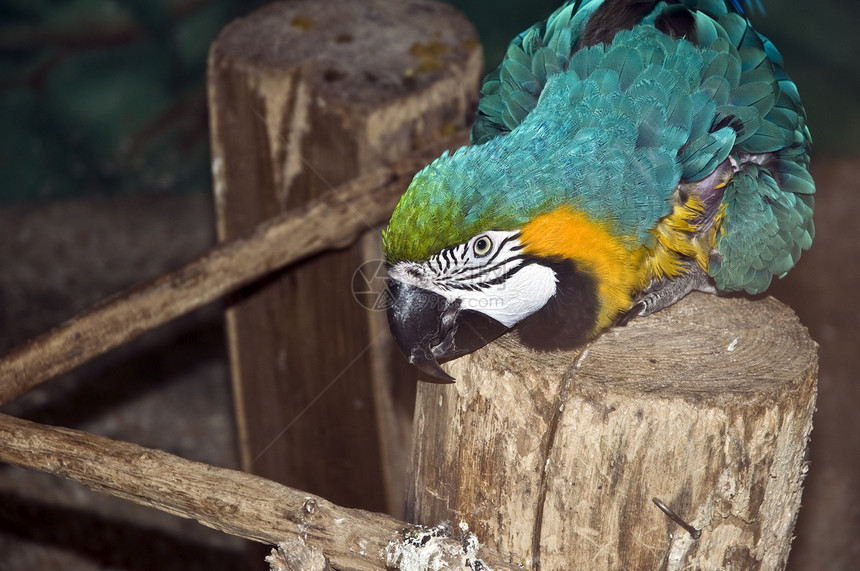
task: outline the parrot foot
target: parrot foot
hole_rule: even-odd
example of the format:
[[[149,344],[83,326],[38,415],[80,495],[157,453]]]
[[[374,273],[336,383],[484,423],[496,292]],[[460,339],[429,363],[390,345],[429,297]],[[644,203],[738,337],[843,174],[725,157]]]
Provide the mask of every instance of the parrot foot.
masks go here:
[[[692,291],[701,291],[709,293],[715,293],[716,289],[707,273],[695,262],[686,263],[686,271],[677,277],[673,278],[665,277],[652,283],[645,291],[644,295],[633,306],[630,310],[621,315],[616,324],[620,326],[626,325],[635,317],[649,315],[674,304]]]

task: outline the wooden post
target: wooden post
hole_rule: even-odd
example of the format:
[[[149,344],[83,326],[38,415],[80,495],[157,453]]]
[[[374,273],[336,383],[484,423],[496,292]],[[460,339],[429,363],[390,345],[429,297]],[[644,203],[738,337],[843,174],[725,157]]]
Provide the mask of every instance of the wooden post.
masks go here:
[[[209,91],[214,181],[220,239],[225,240],[241,235],[263,220],[304,204],[329,189],[468,124],[477,100],[482,64],[481,50],[471,24],[451,6],[428,0],[295,0],[272,4],[228,26],[212,46],[209,59]],[[367,261],[379,263],[378,229],[367,223],[368,236],[357,245],[301,263],[245,290],[228,312],[227,327],[244,469],[317,494],[344,505],[394,513],[402,512],[403,485],[415,384],[394,380],[393,369],[404,366],[388,342],[384,311],[369,311],[353,298],[351,287],[355,272]],[[296,234],[289,241],[302,242],[306,237]]]
[[[457,380],[455,385],[420,385],[416,410],[412,476],[407,503],[407,520],[428,525],[443,520],[465,524],[492,547],[529,569],[780,569],[785,567],[799,506],[817,384],[817,346],[790,310],[772,298],[755,301],[694,294],[673,307],[605,334],[582,351],[537,354],[522,347],[511,334],[475,353],[444,365]],[[702,534],[696,538],[657,508],[654,497]]]

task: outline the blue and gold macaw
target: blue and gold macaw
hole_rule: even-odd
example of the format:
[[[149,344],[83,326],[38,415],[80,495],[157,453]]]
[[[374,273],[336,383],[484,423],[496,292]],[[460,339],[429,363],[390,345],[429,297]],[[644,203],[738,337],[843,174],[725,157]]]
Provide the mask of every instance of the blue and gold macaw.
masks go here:
[[[525,345],[547,350],[576,346],[615,324],[668,307],[693,290],[763,292],[774,277],[788,273],[813,240],[814,183],[808,172],[810,137],[798,92],[773,44],[753,29],[737,2],[717,0],[574,0],[515,38],[499,68],[485,78],[471,145],[445,154],[418,173],[401,199],[384,234],[384,251],[389,263],[390,327],[407,360],[438,379],[451,380],[437,362],[473,351],[514,326]]]

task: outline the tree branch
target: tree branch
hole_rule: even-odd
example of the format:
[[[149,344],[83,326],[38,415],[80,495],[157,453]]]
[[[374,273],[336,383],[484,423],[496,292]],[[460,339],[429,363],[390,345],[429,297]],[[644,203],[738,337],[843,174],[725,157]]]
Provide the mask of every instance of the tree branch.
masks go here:
[[[301,208],[294,209],[261,224],[247,237],[221,244],[179,270],[146,282],[99,303],[50,331],[12,350],[0,359],[0,404],[11,401],[44,381],[67,371],[154,328],[201,307],[281,267],[324,250],[348,245],[360,234],[388,217],[414,173],[446,149],[463,145],[467,140],[467,130],[463,131],[427,147],[388,167],[380,168],[336,188]]]
[[[454,538],[436,528],[429,529],[411,525],[387,515],[340,507],[320,497],[287,487],[254,475],[186,460],[165,452],[68,429],[51,427],[0,414],[0,460],[21,467],[50,473],[79,482],[96,491],[155,508],[182,517],[194,519],[207,526],[240,537],[273,545],[286,539],[298,539],[323,553],[337,569],[372,570],[382,568],[419,569],[434,557],[452,569],[465,569],[468,561],[484,563],[482,569],[515,570],[498,553],[478,546],[471,534]]]

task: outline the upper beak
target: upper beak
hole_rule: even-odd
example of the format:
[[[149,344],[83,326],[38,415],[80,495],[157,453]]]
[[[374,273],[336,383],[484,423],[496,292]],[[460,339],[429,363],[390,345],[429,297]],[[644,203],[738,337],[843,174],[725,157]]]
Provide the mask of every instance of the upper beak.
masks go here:
[[[438,360],[454,358],[474,351],[495,339],[508,329],[503,324],[480,312],[462,308],[459,300],[449,302],[441,296],[425,289],[405,284],[395,279],[389,279],[388,288],[391,298],[388,310],[388,319],[392,335],[400,350],[410,363],[440,382],[453,383],[454,379],[440,367]]]

